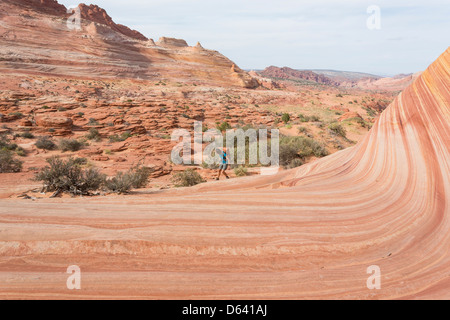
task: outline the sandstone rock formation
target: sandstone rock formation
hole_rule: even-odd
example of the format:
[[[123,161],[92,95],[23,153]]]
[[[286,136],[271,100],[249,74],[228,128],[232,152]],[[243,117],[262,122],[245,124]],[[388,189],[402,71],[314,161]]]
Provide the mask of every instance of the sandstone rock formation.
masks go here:
[[[69,16],[65,7],[52,0],[39,1],[35,0],[9,0],[0,2],[1,12],[8,12],[0,15],[0,23],[5,32],[0,32],[0,71],[21,73],[71,77],[86,77],[98,79],[106,78],[113,79],[119,78],[145,80],[204,83],[217,86],[230,86],[255,88],[259,85],[243,70],[234,73],[228,72],[234,63],[218,52],[189,46],[184,40],[162,37],[156,45],[140,33],[122,25],[115,23],[105,10],[94,5],[79,4],[81,16],[81,30],[71,30],[66,23]],[[23,14],[25,6],[27,14]]]
[[[45,129],[47,133],[49,128],[53,131],[53,135],[69,135],[72,131],[72,127],[73,123],[72,119],[66,117],[60,116],[37,115],[35,119],[36,125]]]
[[[84,4],[81,4],[77,7],[80,9],[80,13],[82,18],[90,21],[105,25],[109,27],[113,30],[132,38],[139,40],[145,41],[149,40],[143,35],[136,30],[132,30],[124,25],[114,23],[114,22],[104,9],[101,8],[96,5],[90,5],[88,6]]]
[[[287,80],[303,80],[316,82],[322,84],[339,86],[339,83],[332,80],[323,75],[317,74],[311,71],[301,71],[286,67],[280,68],[273,66],[267,68],[259,73],[264,77]]]
[[[159,45],[165,47],[179,47],[183,48],[184,47],[188,47],[188,45],[186,41],[182,39],[169,38],[165,37],[161,37],[157,43],[157,45]]]
[[[356,146],[299,168],[282,172],[273,176],[250,177],[223,182],[214,182],[188,189],[119,197],[28,201],[15,199],[2,201],[0,208],[0,278],[2,298],[80,298],[223,299],[418,299],[450,299],[450,269],[450,143],[450,48],[386,109],[365,139]],[[83,272],[83,289],[74,293],[65,289],[67,264],[77,264]],[[369,290],[367,286],[370,266],[379,266],[381,273],[381,290]]]

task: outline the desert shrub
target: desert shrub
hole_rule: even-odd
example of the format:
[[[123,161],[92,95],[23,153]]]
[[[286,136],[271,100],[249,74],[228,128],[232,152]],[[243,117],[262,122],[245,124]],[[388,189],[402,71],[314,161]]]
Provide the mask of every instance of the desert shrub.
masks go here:
[[[9,140],[4,140],[6,141],[0,141],[0,149],[4,149],[6,150],[13,151],[17,149],[18,147],[18,145],[14,143],[11,144]]]
[[[52,150],[56,149],[56,146],[54,142],[48,137],[40,137],[35,144],[36,147],[40,149],[47,150]]]
[[[99,124],[96,119],[92,118],[90,118],[88,124],[86,125],[96,126],[94,125],[99,125]]]
[[[214,162],[215,163],[209,164],[205,162],[202,163],[202,168],[206,169],[217,170],[219,167],[219,165]]]
[[[175,174],[172,179],[172,181],[175,185],[177,187],[188,187],[196,185],[205,182],[199,173],[191,169],[188,169],[183,172]]]
[[[100,141],[101,139],[101,137],[99,131],[95,128],[90,128],[88,134],[86,136],[87,139],[90,140]]]
[[[280,164],[285,167],[289,165],[293,160],[299,158],[299,150],[295,145],[291,144],[280,144],[279,154],[280,158]]]
[[[14,158],[14,154],[9,150],[4,148],[0,150],[0,173],[13,173],[20,172],[22,169],[22,165],[23,163],[21,161]]]
[[[109,141],[112,142],[122,142],[126,140],[132,136],[131,132],[127,131],[125,132],[123,132],[120,136],[116,134],[109,137]]]
[[[299,133],[303,133],[304,134],[308,132],[308,129],[306,127],[300,126],[299,128],[298,126],[298,131]]]
[[[34,139],[34,135],[30,132],[25,132],[20,135],[22,138],[29,139]]]
[[[301,159],[297,158],[291,161],[287,167],[291,169],[294,168],[302,166],[304,163]]]
[[[217,125],[217,129],[222,132],[233,128],[231,126],[228,122],[225,121]]]
[[[63,192],[67,192],[74,195],[85,195],[92,191],[98,190],[105,183],[105,176],[96,169],[95,168],[91,168],[84,170],[80,165],[78,160],[70,158],[66,161],[57,157],[52,157],[47,160],[48,166],[44,167],[41,171],[36,174],[35,180],[43,182],[44,187],[44,191],[54,192],[58,194]]]
[[[106,180],[105,185],[107,189],[112,192],[120,194],[124,194],[128,193],[132,189],[137,189],[144,188],[148,183],[150,175],[153,172],[150,168],[138,165],[131,169],[127,172],[118,172],[115,177]]]
[[[18,146],[15,144],[11,144],[10,139],[9,139],[7,134],[1,134],[0,137],[0,149],[4,149],[13,150]]]
[[[22,148],[21,147],[17,147],[15,150],[16,154],[21,157],[25,157],[27,155],[26,151]]]
[[[235,167],[234,172],[237,177],[241,177],[246,176],[248,175],[248,171],[245,167],[241,166],[240,166],[236,168]]]
[[[10,115],[8,116],[10,116],[18,118],[22,118],[23,116],[24,115],[20,112],[12,112],[8,114]]]
[[[69,151],[74,152],[78,151],[82,148],[84,144],[81,142],[75,139],[61,139],[59,143],[59,148],[62,152],[66,152]]]
[[[129,171],[129,173],[132,177],[132,187],[136,189],[138,189],[146,187],[149,181],[150,175],[153,171],[151,168],[139,165],[134,167]]]
[[[310,115],[310,121],[313,122],[318,122],[320,121],[320,117],[316,115],[312,115],[311,117]]]
[[[310,121],[310,117],[306,116],[302,115],[304,114],[299,114],[298,116],[301,122],[308,122]]]
[[[119,172],[118,172],[115,177],[114,177],[110,179],[106,180],[105,185],[108,190],[115,193],[122,194],[127,193],[132,189],[133,183],[133,179],[131,175],[127,173]]]
[[[346,138],[346,132],[345,128],[343,128],[341,124],[334,122],[336,123],[331,123],[328,127],[329,130],[335,134],[342,137]]]
[[[291,119],[289,114],[288,113],[284,113],[282,116],[282,120],[286,125],[290,120]]]
[[[279,153],[280,159],[280,163],[282,166],[289,167],[294,160],[298,159],[303,160],[308,157],[312,156],[319,157],[323,157],[329,154],[328,152],[322,144],[313,139],[304,137],[282,137],[280,140],[280,149]]]
[[[73,161],[74,164],[80,166],[84,166],[88,164],[88,160],[85,158],[75,158]]]

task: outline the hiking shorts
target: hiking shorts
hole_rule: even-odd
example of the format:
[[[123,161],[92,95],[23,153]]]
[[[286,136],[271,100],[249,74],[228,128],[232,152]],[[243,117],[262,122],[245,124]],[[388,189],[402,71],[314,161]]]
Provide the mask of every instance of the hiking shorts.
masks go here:
[[[222,164],[219,166],[219,170],[223,170],[224,171],[228,169],[228,164]]]

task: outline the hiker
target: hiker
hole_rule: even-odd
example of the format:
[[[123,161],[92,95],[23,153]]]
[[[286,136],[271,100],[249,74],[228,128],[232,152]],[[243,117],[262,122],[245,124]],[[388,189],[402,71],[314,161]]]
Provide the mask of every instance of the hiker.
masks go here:
[[[228,168],[228,163],[227,148],[224,147],[221,153],[219,148],[218,150],[222,160],[221,162],[222,162],[219,167],[219,171],[218,176],[216,179],[217,181],[218,179],[219,181],[222,171],[226,178],[226,179],[230,179],[228,175],[227,176],[226,171]]]

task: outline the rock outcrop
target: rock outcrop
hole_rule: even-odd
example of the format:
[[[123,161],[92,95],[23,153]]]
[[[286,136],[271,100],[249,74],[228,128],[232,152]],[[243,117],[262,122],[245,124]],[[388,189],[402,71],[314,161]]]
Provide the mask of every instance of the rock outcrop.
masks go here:
[[[188,47],[188,45],[186,41],[182,39],[169,38],[165,37],[161,37],[157,43],[157,45],[165,47],[178,47],[183,48]]]
[[[162,37],[157,43],[138,32],[114,22],[105,10],[95,5],[80,4],[81,30],[74,31],[67,27],[66,20],[70,16],[65,7],[52,0],[10,0],[0,2],[0,12],[8,12],[8,15],[0,15],[0,23],[6,31],[0,34],[0,69],[8,72],[13,69],[18,73],[32,73],[44,75],[63,75],[67,77],[112,78],[122,78],[158,81],[165,80],[184,83],[209,84],[217,86],[231,86],[253,88],[259,86],[245,71],[229,72],[233,62],[216,51],[206,50],[200,46],[189,47],[185,40]],[[23,14],[26,9],[27,15]]]
[[[105,25],[109,27],[113,30],[134,39],[145,41],[149,40],[143,35],[139,32],[131,29],[126,26],[120,24],[116,24],[103,8],[101,8],[96,5],[90,5],[88,6],[84,4],[80,4],[78,7],[80,10],[81,18],[97,23]]]
[[[323,75],[318,74],[311,71],[301,71],[286,67],[281,68],[273,66],[271,66],[260,72],[263,77],[270,78],[286,80],[303,80],[310,81],[322,84],[329,85],[337,86],[340,84],[336,82]]]

